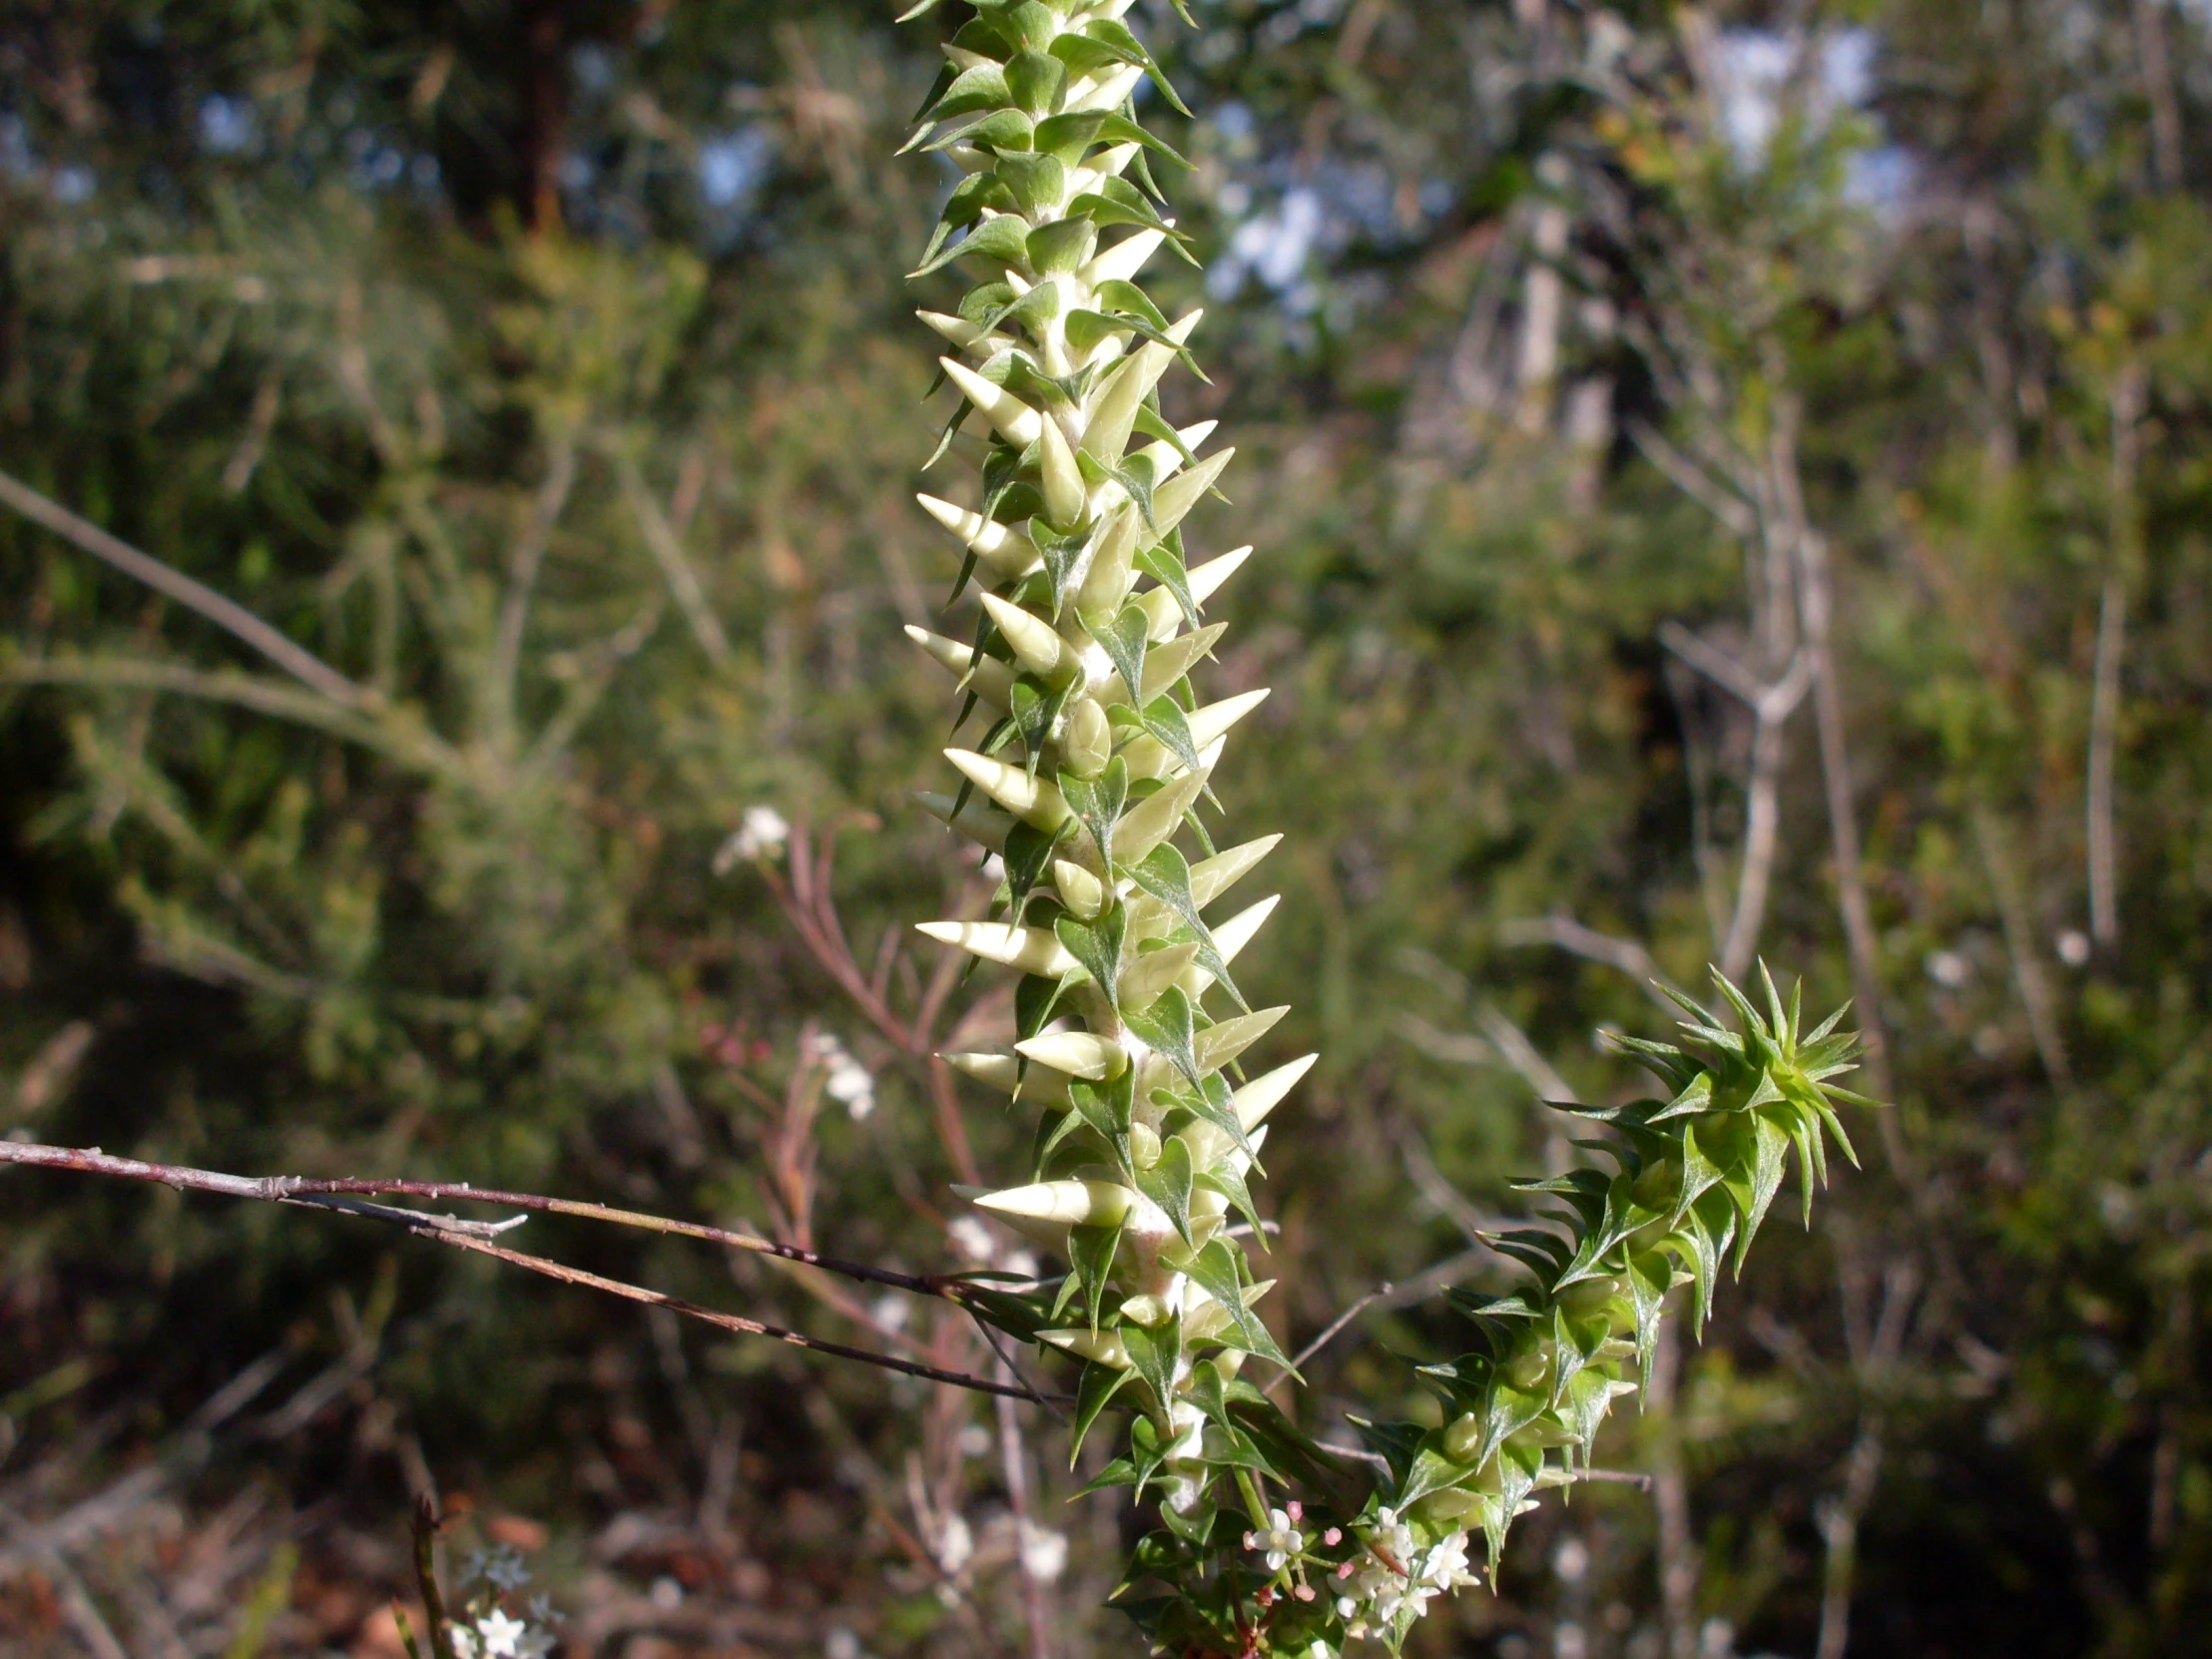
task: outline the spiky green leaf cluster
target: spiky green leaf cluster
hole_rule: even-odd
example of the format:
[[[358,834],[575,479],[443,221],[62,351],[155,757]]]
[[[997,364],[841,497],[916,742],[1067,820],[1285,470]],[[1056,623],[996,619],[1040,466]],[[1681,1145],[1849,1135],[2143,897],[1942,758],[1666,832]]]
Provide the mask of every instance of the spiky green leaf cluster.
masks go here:
[[[1700,1009],[1682,1048],[1628,1043],[1676,1091],[1668,1101],[1588,1114],[1615,1129],[1612,1177],[1590,1169],[1533,1186],[1565,1207],[1497,1246],[1535,1271],[1521,1295],[1466,1304],[1481,1337],[1474,1352],[1423,1372],[1451,1410],[1444,1429],[1368,1425],[1391,1478],[1363,1501],[1341,1461],[1306,1437],[1242,1372],[1248,1358],[1289,1367],[1253,1307],[1266,1292],[1245,1242],[1265,1247],[1251,1193],[1269,1118],[1314,1057],[1245,1080],[1239,1061],[1286,1010],[1249,1008],[1231,968],[1274,907],[1271,897],[1218,921],[1207,912],[1277,844],[1274,835],[1217,850],[1200,814],[1228,734],[1265,693],[1200,704],[1190,679],[1222,635],[1201,610],[1250,549],[1192,563],[1181,527],[1231,455],[1200,456],[1214,423],[1172,428],[1157,388],[1189,352],[1197,311],[1171,321],[1136,281],[1153,256],[1183,250],[1152,170],[1182,161],[1137,122],[1132,96],[1143,77],[1182,107],[1122,18],[1131,0],[982,0],[953,36],[909,147],[947,155],[963,173],[913,276],[972,280],[954,309],[919,313],[954,349],[939,364],[960,401],[932,463],[955,445],[980,464],[968,502],[919,498],[960,549],[952,601],[975,598],[964,640],[908,630],[987,724],[975,748],[946,751],[963,783],[924,804],[1001,860],[992,918],[922,923],[924,933],[1019,974],[1012,1050],[946,1056],[961,1071],[1040,1113],[1027,1181],[969,1197],[985,1212],[1061,1254],[1068,1272],[1038,1295],[973,1287],[968,1306],[1001,1329],[1077,1359],[1076,1448],[1108,1412],[1128,1414],[1127,1442],[1092,1484],[1157,1501],[1160,1526],[1141,1542],[1118,1597],[1163,1652],[1326,1655],[1361,1635],[1396,1644],[1434,1595],[1471,1581],[1466,1539],[1478,1527],[1495,1555],[1511,1517],[1538,1485],[1571,1478],[1634,1357],[1648,1363],[1661,1300],[1677,1281],[1693,1284],[1701,1324],[1720,1262],[1757,1230],[1793,1145],[1814,1171],[1836,1126],[1826,1079],[1849,1064],[1850,1040],[1827,1026],[1799,1041],[1794,1009],[1764,1022],[1724,983],[1747,1034],[1731,1034]],[[1355,1519],[1337,1527],[1307,1516],[1293,1488]]]

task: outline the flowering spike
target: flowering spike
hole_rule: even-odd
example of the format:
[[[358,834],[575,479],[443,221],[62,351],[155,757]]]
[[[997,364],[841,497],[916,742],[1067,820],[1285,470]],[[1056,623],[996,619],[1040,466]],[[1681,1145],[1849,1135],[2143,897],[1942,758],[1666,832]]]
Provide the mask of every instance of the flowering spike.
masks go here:
[[[910,144],[947,154],[963,172],[918,274],[938,282],[967,268],[990,286],[920,320],[951,346],[944,378],[989,425],[979,510],[923,495],[921,506],[972,558],[988,628],[969,645],[915,628],[915,643],[1003,716],[975,751],[945,752],[969,787],[922,804],[1006,861],[995,920],[925,922],[924,934],[1021,973],[1016,1052],[946,1054],[944,1062],[995,1091],[1065,1114],[1042,1126],[1032,1184],[965,1196],[1068,1259],[1068,1276],[1030,1298],[993,1293],[1002,1328],[1082,1360],[1077,1438],[1112,1401],[1148,1419],[1112,1470],[1160,1505],[1174,1546],[1141,1559],[1143,1621],[1156,1653],[1328,1659],[1356,1637],[1396,1648],[1432,1597],[1473,1581],[1468,1540],[1478,1531],[1494,1551],[1537,1489],[1575,1479],[1631,1361],[1645,1361],[1675,1278],[1695,1282],[1699,1318],[1733,1246],[1738,1264],[1795,1151],[1808,1189],[1821,1169],[1853,1044],[1824,1026],[1811,1036],[1770,985],[1763,1016],[1725,984],[1741,1033],[1696,1010],[1680,1046],[1630,1044],[1678,1104],[1607,1109],[1627,1138],[1614,1176],[1585,1168],[1537,1186],[1565,1202],[1552,1227],[1499,1238],[1534,1275],[1511,1297],[1464,1300],[1482,1338],[1469,1358],[1423,1369],[1448,1405],[1441,1426],[1376,1428],[1391,1473],[1344,1525],[1309,1518],[1288,1489],[1301,1436],[1238,1372],[1251,1357],[1288,1366],[1251,1307],[1263,1292],[1248,1255],[1264,1234],[1251,1190],[1268,1119],[1315,1062],[1310,1054],[1233,1088],[1221,1072],[1267,1038],[1285,1009],[1252,1010],[1221,979],[1276,907],[1269,897],[1214,926],[1202,914],[1275,847],[1272,834],[1215,853],[1193,816],[1232,729],[1268,695],[1259,690],[1200,705],[1184,689],[1223,633],[1200,616],[1252,549],[1190,563],[1185,530],[1232,458],[1203,420],[1170,434],[1162,404],[1170,370],[1190,366],[1198,310],[1171,322],[1135,279],[1179,236],[1126,171],[1155,142],[1137,125],[1134,92],[1148,75],[1169,105],[1182,107],[1125,21],[1132,0],[980,0],[946,55],[951,72]]]

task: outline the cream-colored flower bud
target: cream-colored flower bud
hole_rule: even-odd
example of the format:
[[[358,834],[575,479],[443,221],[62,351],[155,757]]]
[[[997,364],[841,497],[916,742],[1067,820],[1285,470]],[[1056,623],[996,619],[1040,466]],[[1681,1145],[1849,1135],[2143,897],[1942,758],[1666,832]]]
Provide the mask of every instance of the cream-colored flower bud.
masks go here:
[[[980,957],[1041,976],[1058,977],[1081,965],[1052,932],[1017,925],[947,920],[917,923],[917,930],[934,939],[963,948]]]
[[[1134,580],[1134,557],[1142,529],[1142,518],[1132,504],[1119,510],[1110,520],[1101,535],[1077,594],[1077,609],[1083,616],[1110,617],[1119,611]]]
[[[1040,426],[1041,473],[1047,520],[1056,525],[1071,528],[1084,518],[1087,492],[1072,448],[1057,422],[1047,419]]]
[[[1466,1412],[1454,1419],[1444,1431],[1443,1446],[1446,1456],[1455,1462],[1467,1463],[1479,1447],[1483,1434],[1484,1424],[1481,1416],[1473,1412]]]
[[[1042,1341],[1084,1359],[1119,1370],[1128,1370],[1131,1364],[1124,1345],[1110,1332],[1091,1332],[1087,1330],[1057,1330],[1038,1333]]]
[[[1090,1032],[1073,1030],[1047,1033],[1016,1043],[1017,1052],[1035,1062],[1071,1076],[1094,1082],[1110,1080],[1128,1069],[1128,1056],[1117,1042]]]
[[[917,495],[917,502],[941,526],[961,541],[1000,579],[1016,579],[1038,566],[1040,556],[1027,537],[1003,524],[926,493]]]
[[[977,1207],[1005,1217],[1069,1226],[1114,1226],[1127,1216],[1135,1196],[1117,1183],[1080,1180],[1055,1180],[981,1194],[972,1199]]]
[[[1131,279],[1166,242],[1167,233],[1157,229],[1145,229],[1099,253],[1076,274],[1077,281],[1085,287],[1094,288],[1105,281]]]
[[[1130,1126],[1130,1154],[1133,1164],[1139,1169],[1150,1169],[1158,1163],[1162,1150],[1162,1141],[1156,1130],[1141,1121]]]
[[[1021,607],[986,591],[978,597],[985,611],[1012,650],[1019,668],[1048,680],[1057,680],[1071,664],[1072,655],[1065,641],[1050,624]]]
[[[1308,1054],[1253,1080],[1232,1096],[1232,1106],[1248,1135],[1255,1131],[1320,1058],[1317,1054]]]
[[[1200,946],[1194,941],[1186,941],[1139,954],[1134,963],[1122,969],[1118,987],[1119,998],[1125,1007],[1142,1009],[1147,1006],[1180,977],[1196,958]]]
[[[1280,902],[1280,895],[1272,895],[1253,904],[1213,930],[1218,950],[1225,962],[1233,962],[1270,917]]]
[[[1164,1298],[1150,1294],[1129,1297],[1121,1306],[1122,1317],[1129,1322],[1142,1327],[1152,1328],[1166,1324],[1173,1312]]]
[[[1096,699],[1087,696],[1077,699],[1067,718],[1060,742],[1062,769],[1080,779],[1092,779],[1104,771],[1112,756],[1112,732],[1104,709]]]
[[[1211,773],[1202,770],[1174,781],[1126,813],[1114,830],[1114,857],[1125,864],[1137,862],[1180,828],[1183,818],[1200,796]]]
[[[1276,1024],[1289,1009],[1284,1005],[1233,1017],[1198,1032],[1193,1046],[1201,1071],[1216,1070],[1230,1063]]]
[[[1012,816],[1048,831],[1056,830],[1069,818],[1069,811],[1056,785],[1040,775],[1033,777],[1021,768],[964,750],[946,750],[944,755],[979,789]]]
[[[952,357],[939,357],[939,363],[949,381],[983,414],[1008,442],[1021,449],[1038,440],[1044,423],[1043,417],[1037,410]]]
[[[976,652],[972,648],[917,627],[908,626],[904,632],[924,653],[975,691],[980,700],[998,710],[1008,708],[1014,674],[1007,664]]]
[[[1193,898],[1202,907],[1208,905],[1266,857],[1283,840],[1281,834],[1271,834],[1234,846],[1191,866],[1190,875]]]
[[[940,1053],[937,1058],[988,1087],[1048,1110],[1065,1110],[1069,1105],[1068,1074],[1042,1066],[1030,1065],[1025,1067],[1021,1056],[1000,1051]]]
[[[1055,859],[1052,868],[1054,885],[1064,905],[1078,919],[1088,921],[1097,917],[1105,907],[1107,890],[1101,879],[1083,866],[1064,859]]]

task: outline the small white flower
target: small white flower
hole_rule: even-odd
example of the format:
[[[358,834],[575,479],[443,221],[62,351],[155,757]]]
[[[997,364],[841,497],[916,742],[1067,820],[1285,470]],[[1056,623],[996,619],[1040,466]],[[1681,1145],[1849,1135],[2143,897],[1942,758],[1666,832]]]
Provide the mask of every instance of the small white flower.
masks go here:
[[[1418,1581],[1429,1590],[1448,1591],[1479,1582],[1478,1578],[1469,1568],[1466,1533],[1456,1533],[1431,1547],[1422,1563]]]
[[[772,807],[758,804],[745,809],[739,829],[719,848],[712,862],[712,868],[717,875],[725,875],[740,862],[756,861],[780,852],[790,837],[790,824]]]
[[[528,1626],[522,1621],[511,1617],[502,1610],[495,1609],[476,1621],[476,1632],[481,1637],[484,1659],[520,1659],[520,1642],[528,1633]]]
[[[464,1568],[464,1580],[480,1580],[500,1592],[511,1592],[528,1585],[531,1576],[522,1554],[511,1545],[501,1544],[488,1551],[477,1550],[471,1553]]]
[[[1416,1544],[1410,1528],[1391,1507],[1382,1507],[1378,1510],[1368,1541],[1375,1553],[1409,1573],[1416,1550]]]
[[[478,1659],[478,1641],[475,1631],[467,1626],[456,1624],[449,1629],[449,1641],[455,1659]]]
[[[1057,1579],[1065,1568],[1069,1547],[1067,1535],[1025,1521],[1021,1528],[1020,1560],[1025,1575],[1034,1582],[1049,1583]]]
[[[1268,1527],[1264,1531],[1246,1533],[1244,1539],[1246,1548],[1263,1553],[1268,1569],[1280,1572],[1290,1560],[1303,1551],[1304,1536],[1294,1525],[1287,1511],[1279,1507],[1268,1510]]]
[[[995,1243],[987,1227],[975,1216],[962,1214],[947,1227],[948,1241],[963,1261],[986,1265],[993,1261],[996,1253]]]
[[[957,1575],[974,1554],[973,1532],[963,1517],[954,1514],[946,1517],[940,1530],[936,1551],[939,1565],[947,1576]]]

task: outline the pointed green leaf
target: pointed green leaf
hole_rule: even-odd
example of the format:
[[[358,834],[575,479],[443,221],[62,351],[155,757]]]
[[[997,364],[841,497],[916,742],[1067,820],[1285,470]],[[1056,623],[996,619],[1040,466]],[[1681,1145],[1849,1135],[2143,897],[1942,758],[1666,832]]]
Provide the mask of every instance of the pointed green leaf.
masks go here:
[[[933,123],[977,112],[1000,109],[1011,101],[1006,70],[998,64],[986,62],[969,68],[957,74],[936,101],[928,107],[922,119]]]
[[[1200,944],[1199,965],[1214,976],[1241,1011],[1249,1011],[1249,1004],[1235,985],[1191,890],[1188,861],[1172,843],[1163,842],[1130,870],[1141,890],[1167,905]]]
[[[1123,1224],[1111,1226],[1079,1226],[1069,1229],[1068,1251],[1071,1268],[1070,1281],[1078,1285],[1084,1297],[1089,1328],[1094,1334],[1098,1331],[1114,1261],[1124,1231]],[[1055,1308],[1053,1318],[1059,1318],[1059,1309]]]
[[[1135,1067],[1129,1067],[1116,1078],[1103,1082],[1076,1079],[1069,1084],[1069,1093],[1076,1113],[1094,1128],[1113,1150],[1123,1173],[1134,1174],[1130,1148],[1130,1134],[1133,1117]]]
[[[1216,1238],[1199,1251],[1186,1271],[1190,1278],[1226,1309],[1237,1338],[1235,1346],[1290,1371],[1290,1363],[1255,1312],[1245,1305],[1244,1293],[1250,1278],[1244,1271],[1242,1254],[1228,1241]]]
[[[1140,696],[1151,620],[1140,605],[1130,602],[1111,621],[1103,626],[1086,625],[1091,635],[1105,651],[1121,677],[1133,703]]]
[[[1185,562],[1179,550],[1180,532],[1166,542],[1138,553],[1134,561],[1136,567],[1168,588],[1175,598],[1187,624],[1194,627],[1200,623],[1199,607],[1190,587]]]
[[[1127,804],[1129,791],[1127,763],[1116,755],[1096,780],[1082,780],[1063,772],[1057,780],[1065,801],[1092,838],[1107,872],[1113,871],[1112,852],[1113,830]]]
[[[908,276],[911,279],[928,276],[964,258],[975,257],[1006,267],[1028,269],[1028,235],[1024,223],[1014,215],[1000,215],[977,225],[960,242],[941,248]]]
[[[1195,1022],[1190,1001],[1179,986],[1170,985],[1144,1010],[1124,1010],[1123,1022],[1157,1052],[1167,1056],[1195,1089],[1203,1080],[1195,1056]]]
[[[1163,1414],[1172,1405],[1174,1377],[1181,1354],[1180,1316],[1173,1316],[1157,1328],[1124,1324],[1118,1333],[1137,1373],[1151,1388]]]
[[[1089,924],[1063,914],[1054,924],[1058,938],[1083,966],[1100,993],[1119,1014],[1117,981],[1121,972],[1127,923],[1126,908],[1118,899]]]
[[[1075,1466],[1082,1444],[1090,1429],[1116,1393],[1134,1373],[1128,1370],[1086,1362],[1078,1382],[1077,1399],[1071,1433],[1070,1468]]]
[[[1191,1246],[1190,1208],[1194,1171],[1188,1143],[1177,1135],[1164,1140],[1158,1160],[1149,1168],[1135,1171],[1137,1189],[1165,1212],[1186,1247]]]

